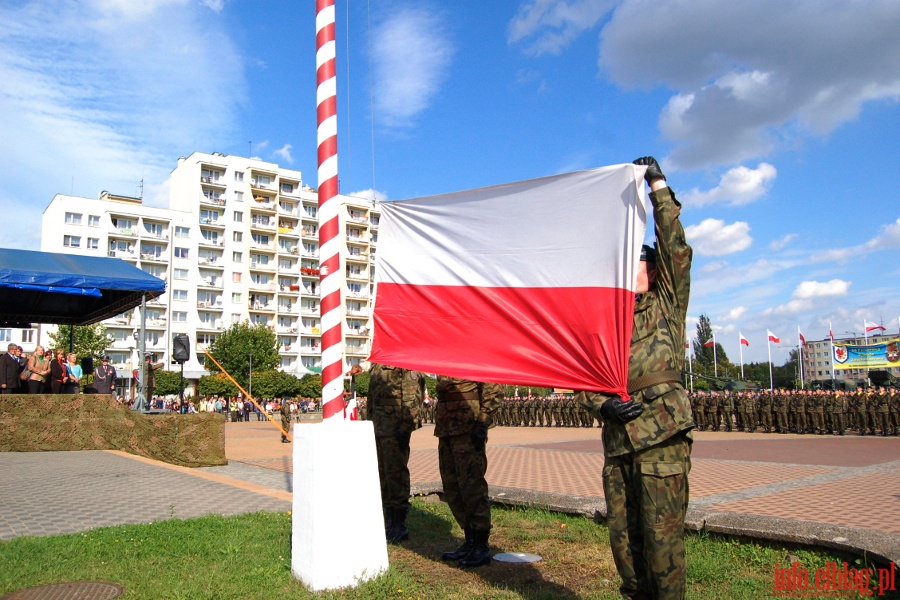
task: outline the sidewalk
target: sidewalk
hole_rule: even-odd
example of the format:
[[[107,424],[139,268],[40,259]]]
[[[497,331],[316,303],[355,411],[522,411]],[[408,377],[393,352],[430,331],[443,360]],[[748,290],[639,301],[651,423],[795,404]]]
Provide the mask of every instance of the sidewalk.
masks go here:
[[[900,438],[811,436],[696,432],[690,481],[691,493],[688,527],[693,528],[870,553],[900,565]],[[193,469],[178,467],[117,452],[0,453],[0,539],[80,531],[100,526],[199,516],[205,514],[238,514],[255,511],[286,511],[291,509],[291,444],[280,444],[280,434],[269,422],[255,422],[226,424],[227,466]],[[606,514],[600,478],[603,460],[599,428],[519,428],[492,428],[488,445],[488,479],[494,501],[512,504],[535,504],[562,511],[596,517]],[[428,425],[412,435],[410,467],[415,494],[440,492],[436,438]]]

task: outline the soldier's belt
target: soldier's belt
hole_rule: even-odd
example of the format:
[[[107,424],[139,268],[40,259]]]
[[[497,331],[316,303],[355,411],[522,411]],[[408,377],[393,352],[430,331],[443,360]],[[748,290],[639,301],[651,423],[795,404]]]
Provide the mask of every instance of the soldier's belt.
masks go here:
[[[470,393],[448,393],[439,398],[439,402],[446,404],[457,402],[462,402],[479,401],[479,396],[477,392]]]
[[[639,391],[657,384],[669,382],[674,383],[681,383],[681,371],[677,370],[667,370],[646,374],[628,382],[628,393],[633,394]]]

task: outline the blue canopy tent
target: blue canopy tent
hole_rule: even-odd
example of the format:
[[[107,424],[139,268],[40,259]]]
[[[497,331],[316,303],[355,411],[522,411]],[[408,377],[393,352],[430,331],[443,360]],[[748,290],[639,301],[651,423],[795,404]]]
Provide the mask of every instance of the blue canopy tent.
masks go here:
[[[142,298],[152,299],[165,293],[166,282],[119,259],[102,257],[94,257],[11,249],[0,249],[0,322],[9,327],[27,327],[33,322],[67,325],[88,325],[112,317],[141,304]]]

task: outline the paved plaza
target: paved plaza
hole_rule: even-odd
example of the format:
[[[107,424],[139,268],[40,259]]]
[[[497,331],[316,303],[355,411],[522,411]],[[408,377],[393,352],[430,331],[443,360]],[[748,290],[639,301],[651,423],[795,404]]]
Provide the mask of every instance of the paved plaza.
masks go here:
[[[870,553],[900,564],[900,438],[696,432],[690,481],[691,497],[688,527]],[[189,469],[113,451],[0,453],[0,539],[81,531],[101,526],[193,517],[211,513],[228,515],[257,511],[286,511],[291,509],[292,475],[291,444],[281,444],[279,431],[269,422],[226,423],[227,466]],[[490,494],[497,503],[533,504],[575,514],[601,518],[606,513],[600,477],[603,460],[599,429],[500,427],[491,430],[488,451]],[[429,494],[441,491],[434,426],[426,426],[412,435],[410,466],[415,494]]]

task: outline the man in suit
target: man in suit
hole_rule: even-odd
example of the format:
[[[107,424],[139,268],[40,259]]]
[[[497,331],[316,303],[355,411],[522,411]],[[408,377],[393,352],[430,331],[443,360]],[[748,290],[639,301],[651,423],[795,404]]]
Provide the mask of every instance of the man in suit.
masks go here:
[[[18,393],[18,389],[20,385],[19,372],[18,348],[17,344],[12,343],[8,345],[8,351],[0,357],[0,393],[5,394],[9,394]]]
[[[93,386],[98,394],[115,394],[115,383],[117,376],[116,368],[110,365],[110,356],[103,356],[101,359],[101,365],[94,370],[94,379]]]

